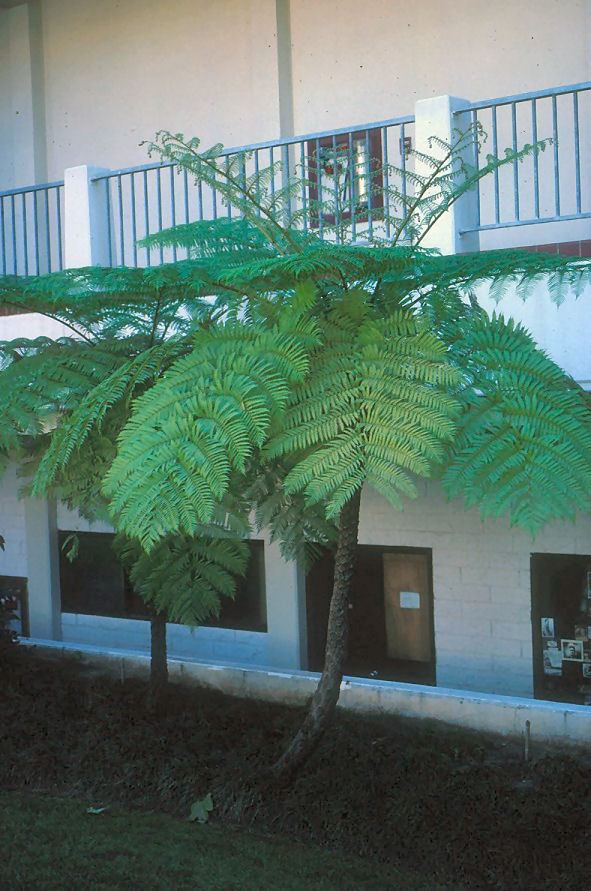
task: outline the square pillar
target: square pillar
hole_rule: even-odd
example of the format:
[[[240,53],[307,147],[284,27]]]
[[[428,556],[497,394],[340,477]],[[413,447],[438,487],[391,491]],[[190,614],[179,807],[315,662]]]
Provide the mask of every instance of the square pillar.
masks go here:
[[[458,139],[458,131],[465,132],[471,126],[470,104],[469,100],[448,96],[442,96],[418,101],[415,106],[415,145],[417,152],[441,158],[441,149],[434,145],[430,145],[430,137],[437,137],[450,145]],[[462,230],[477,226],[478,217],[476,188],[461,196],[433,226],[422,241],[424,247],[437,248],[444,254],[452,254],[474,252],[480,249],[478,232],[468,232],[461,236]],[[471,143],[465,150],[467,162],[474,165],[475,157],[474,150]],[[433,170],[417,158],[417,173],[428,174]]]
[[[61,614],[56,502],[42,499],[26,498],[24,504],[30,629],[30,637],[47,640],[61,640]]]
[[[278,543],[265,541],[265,571],[267,606],[268,654],[269,666],[278,668],[297,669],[305,668],[307,663],[307,646],[304,573],[295,561],[287,561],[282,557]]]
[[[64,206],[65,268],[77,268],[91,266],[109,266],[109,254],[108,180],[93,181],[92,177],[108,172],[103,168],[83,165],[66,169],[64,176]]]

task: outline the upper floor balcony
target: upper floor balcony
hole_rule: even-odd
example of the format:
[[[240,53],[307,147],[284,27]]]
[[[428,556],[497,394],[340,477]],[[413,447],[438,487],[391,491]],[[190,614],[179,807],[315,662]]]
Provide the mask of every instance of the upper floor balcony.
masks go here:
[[[405,195],[413,195],[414,150],[429,151],[429,136],[452,139],[454,131],[478,124],[486,138],[471,150],[470,163],[482,168],[488,156],[502,156],[505,151],[548,139],[545,150],[533,153],[520,163],[515,161],[483,179],[460,213],[449,221],[453,238],[444,235],[437,244],[445,251],[466,251],[492,247],[560,245],[564,251],[588,254],[591,243],[591,81],[482,101],[455,103],[445,97],[417,102],[414,113],[376,122],[224,149],[221,156],[224,164],[245,152],[240,173],[244,178],[266,167],[273,168],[269,189],[279,189],[292,177],[299,187],[283,210],[287,219],[296,211],[300,225],[323,237],[335,238],[335,212],[317,210],[319,204],[335,206],[352,239],[392,238],[393,188]],[[169,163],[151,163],[123,169],[70,168],[63,180],[0,191],[0,274],[36,275],[68,267],[92,264],[139,266],[159,264],[187,256],[181,249],[147,248],[137,245],[142,238],[176,224],[238,214],[235,208],[223,204],[216,188],[195,181]]]

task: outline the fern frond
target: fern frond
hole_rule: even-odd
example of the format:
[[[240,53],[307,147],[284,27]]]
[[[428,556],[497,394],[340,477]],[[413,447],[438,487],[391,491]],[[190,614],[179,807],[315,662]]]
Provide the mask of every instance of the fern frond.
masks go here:
[[[146,602],[153,604],[157,612],[166,612],[171,621],[191,625],[200,625],[208,618],[219,615],[222,597],[235,597],[237,577],[245,573],[249,557],[248,545],[245,541],[214,537],[189,538],[182,536],[170,536],[162,539],[150,554],[145,553],[138,542],[119,535],[115,542],[115,549],[121,561],[128,571],[133,586]]]

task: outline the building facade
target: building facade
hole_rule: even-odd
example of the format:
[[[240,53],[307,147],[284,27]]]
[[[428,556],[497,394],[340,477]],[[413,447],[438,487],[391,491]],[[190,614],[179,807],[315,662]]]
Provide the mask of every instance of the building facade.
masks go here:
[[[445,253],[521,246],[591,255],[591,2],[583,0],[450,4],[429,0],[410,6],[387,0],[371,0],[361,9],[351,0],[170,0],[38,0],[28,3],[0,0],[0,272],[34,274],[65,266],[156,263],[169,258],[136,250],[135,242],[145,231],[219,212],[214,195],[200,196],[149,159],[141,142],[161,129],[201,136],[204,145],[251,146],[260,164],[278,160],[296,174],[300,163],[317,164],[316,190],[323,188],[322,149],[341,149],[364,158],[370,150],[401,169],[414,162],[408,148],[429,151],[429,136],[452,138],[454,130],[480,120],[489,137],[480,157],[550,136],[554,140],[542,154],[493,178],[440,223],[430,240]],[[477,512],[445,499],[436,484],[423,484],[420,497],[398,513],[370,488],[363,493],[349,673],[463,689],[584,702],[591,696],[591,644],[584,619],[591,601],[591,516],[546,527],[535,541],[503,520],[481,522]],[[89,524],[60,505],[18,498],[18,483],[13,468],[0,481],[0,526],[7,548],[0,556],[0,583],[22,595],[23,621],[31,637],[130,649],[148,647],[149,625],[118,567],[108,558],[109,527]],[[169,652],[182,657],[275,668],[318,669],[321,658],[330,576],[328,556],[307,575],[286,562],[264,534],[252,546],[251,569],[235,607],[227,606],[217,624],[192,630],[169,626]],[[498,309],[523,321],[553,358],[585,388],[591,388],[589,294],[570,295],[558,309],[542,282],[525,304],[508,292]],[[0,338],[62,333],[55,322],[30,314],[0,317]],[[69,571],[60,546],[72,531],[81,535],[81,555],[76,572]],[[564,641],[583,641],[572,659]],[[488,310],[496,306],[485,291],[478,296]]]

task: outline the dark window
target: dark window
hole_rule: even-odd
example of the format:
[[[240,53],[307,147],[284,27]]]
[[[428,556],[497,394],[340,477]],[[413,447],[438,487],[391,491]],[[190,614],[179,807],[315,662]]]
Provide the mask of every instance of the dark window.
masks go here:
[[[380,129],[341,134],[308,141],[307,150],[309,193],[311,208],[310,218],[312,227],[318,228],[320,223],[335,224],[337,207],[339,210],[339,220],[346,222],[365,222],[370,217],[376,220],[383,205],[382,158],[382,149]],[[328,205],[320,217],[319,209],[314,207],[317,202]]]
[[[60,579],[62,612],[118,617],[147,619],[150,615],[149,608],[135,591],[111,547],[114,535],[106,533],[76,532],[79,540],[78,556],[70,563],[61,547],[72,533],[67,531],[60,531]],[[246,576],[238,580],[236,599],[223,598],[221,611],[219,619],[208,620],[206,624],[229,628],[266,631],[266,610],[264,580],[264,552],[263,541],[250,541],[251,556]]]
[[[534,693],[537,698],[591,705],[591,555],[532,554],[531,560],[532,610],[532,625],[534,668]]]
[[[123,569],[112,548],[113,534],[84,532],[76,533],[79,543],[77,556],[72,562],[67,558],[63,548],[64,543],[73,533],[61,530],[59,534],[60,554],[60,572],[61,606],[62,612],[133,618],[149,618],[149,611],[146,605],[134,591],[126,577]]]

